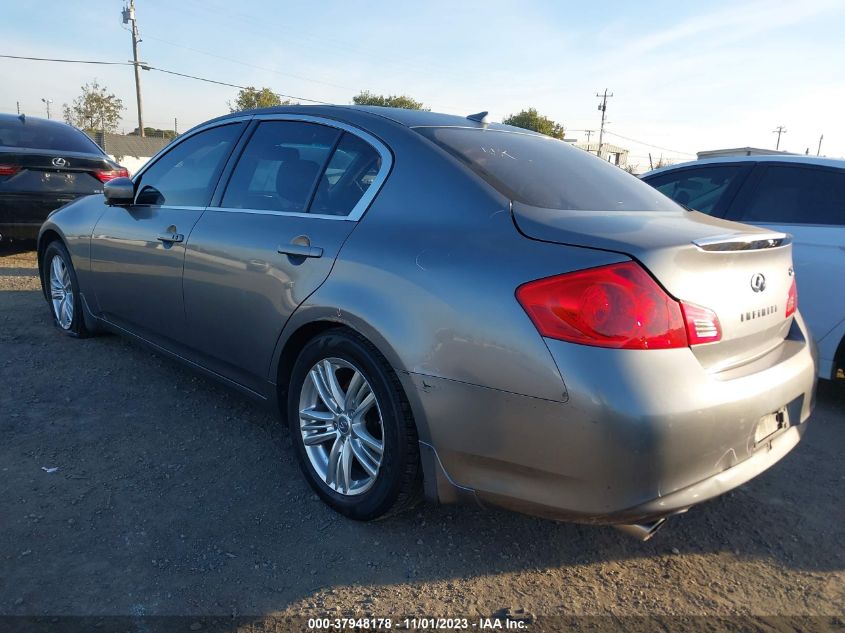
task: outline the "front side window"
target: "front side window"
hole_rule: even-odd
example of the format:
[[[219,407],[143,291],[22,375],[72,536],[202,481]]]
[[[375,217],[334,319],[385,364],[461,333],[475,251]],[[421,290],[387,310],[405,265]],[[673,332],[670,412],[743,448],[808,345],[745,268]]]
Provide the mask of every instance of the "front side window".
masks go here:
[[[736,220],[753,223],[815,224],[836,225],[845,225],[845,206],[842,201],[845,200],[845,171],[840,170],[777,165],[767,167],[749,201],[737,210]]]
[[[221,203],[221,207],[268,210],[301,213],[307,210],[317,183],[342,133],[337,129],[318,124],[295,121],[266,121],[259,124],[249,141],[234,170]]]
[[[685,206],[704,213],[711,214],[720,206],[726,193],[731,189],[732,184],[748,170],[748,166],[742,165],[721,165],[718,166],[684,169],[661,174],[645,179],[648,183],[659,191],[673,200]]]
[[[679,207],[647,185],[619,168],[565,142],[543,136],[486,128],[431,127],[414,129],[441,147],[471,169],[509,199],[531,206],[565,210],[678,211]]]
[[[176,145],[143,172],[137,190],[136,204],[143,205],[193,206],[204,206],[208,204],[221,171],[242,130],[243,124],[236,123],[215,127],[195,134]]]

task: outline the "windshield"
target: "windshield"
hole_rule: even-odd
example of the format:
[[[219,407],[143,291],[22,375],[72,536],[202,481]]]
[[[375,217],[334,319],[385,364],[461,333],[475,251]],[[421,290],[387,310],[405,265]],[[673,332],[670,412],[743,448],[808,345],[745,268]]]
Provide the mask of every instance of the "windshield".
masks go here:
[[[11,122],[5,121],[0,122],[0,146],[30,149],[40,149],[70,152],[93,153],[102,155],[100,148],[88,137],[82,132],[72,127],[54,122],[42,122],[28,119],[25,123],[17,119]]]
[[[565,142],[543,136],[483,128],[426,127],[414,129],[447,151],[469,167],[504,195],[516,202],[538,207],[571,210],[678,211],[678,207],[667,198],[648,185],[621,169]]]

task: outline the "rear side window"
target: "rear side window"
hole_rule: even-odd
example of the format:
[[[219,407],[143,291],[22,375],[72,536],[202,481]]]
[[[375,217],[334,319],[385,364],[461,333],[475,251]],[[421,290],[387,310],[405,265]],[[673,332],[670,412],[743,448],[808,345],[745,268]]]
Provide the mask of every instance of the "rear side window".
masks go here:
[[[318,124],[295,121],[266,121],[260,123],[237,163],[221,203],[222,207],[270,210],[288,212],[306,212],[315,187],[342,133],[337,129]]]
[[[0,122],[0,146],[19,148],[72,152],[93,153],[100,155],[104,155],[102,151],[87,135],[73,127],[55,122],[45,122],[34,120],[25,121],[17,120],[10,122]]]
[[[677,211],[678,207],[651,187],[621,169],[564,142],[546,137],[491,129],[430,127],[415,130],[434,142],[466,165],[504,195],[512,200],[537,207],[572,210],[658,210]]]
[[[223,125],[199,132],[180,142],[155,161],[141,176],[136,203],[140,205],[196,206],[204,206],[208,204],[221,170],[241,132],[243,123]]]
[[[683,169],[643,179],[649,184],[665,195],[684,206],[709,214],[721,206],[724,197],[728,192],[733,191],[735,182],[747,173],[749,166],[745,165],[723,165],[717,166],[687,169]]]
[[[845,225],[845,171],[839,170],[793,166],[770,165],[766,168],[753,193],[740,209],[735,210],[735,219],[742,221],[796,224],[812,224]]]
[[[259,209],[285,212],[348,216],[375,179],[381,167],[381,156],[370,144],[353,134],[324,125],[295,121],[267,121],[260,124],[247,145],[234,170],[221,204],[225,208]]]
[[[352,134],[344,133],[319,183],[310,212],[315,214],[347,216],[352,210],[373,182],[381,167],[381,158],[377,151],[365,141]]]

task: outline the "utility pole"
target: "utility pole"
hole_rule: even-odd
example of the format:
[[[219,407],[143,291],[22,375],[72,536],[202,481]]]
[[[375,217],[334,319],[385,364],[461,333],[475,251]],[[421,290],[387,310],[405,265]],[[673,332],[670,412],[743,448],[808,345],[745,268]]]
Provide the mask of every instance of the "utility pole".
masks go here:
[[[589,152],[591,135],[596,131],[592,130],[584,130],[587,136],[587,146]]]
[[[16,100],[17,114],[20,115],[20,102]]]
[[[782,134],[787,132],[786,128],[785,127],[781,125],[776,128],[772,133],[776,133],[778,135],[776,145],[776,150],[779,150],[779,145],[781,137]]]
[[[138,120],[139,136],[145,137],[142,110],[142,100],[140,82],[140,64],[138,58],[138,45],[140,41],[136,17],[134,0],[129,0],[128,6],[124,6],[122,14],[124,24],[131,23],[131,29],[133,52],[133,60],[136,90]]]
[[[54,101],[51,99],[44,98],[40,99],[45,103],[46,107],[46,112],[48,120],[52,118],[51,117],[50,104]]]
[[[820,155],[820,151],[824,135],[822,134],[821,133],[818,145],[817,154],[818,157]]]
[[[178,122],[176,117],[174,117],[174,132],[175,136],[178,136]]]
[[[597,109],[602,112],[601,123],[599,134],[599,139],[597,152],[597,156],[601,157],[601,152],[603,144],[603,135],[606,118],[606,114],[607,100],[609,97],[613,97],[613,93],[608,94],[607,88],[605,89],[603,94],[596,93],[596,97],[600,97],[602,100]]]

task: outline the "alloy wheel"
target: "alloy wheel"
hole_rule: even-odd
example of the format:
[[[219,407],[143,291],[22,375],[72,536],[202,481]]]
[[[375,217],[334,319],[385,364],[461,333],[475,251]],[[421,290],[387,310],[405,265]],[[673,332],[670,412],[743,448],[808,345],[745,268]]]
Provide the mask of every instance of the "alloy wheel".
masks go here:
[[[65,330],[70,330],[74,316],[74,298],[72,284],[68,268],[63,258],[59,255],[55,255],[51,261],[49,278],[50,286],[51,301],[55,318],[60,327]]]
[[[299,427],[303,443],[310,462],[319,477],[335,492],[348,496],[359,495],[370,489],[377,479],[384,452],[384,425],[378,401],[370,384],[362,372],[349,362],[339,358],[326,358],[316,363],[310,370],[301,389],[299,403]]]

